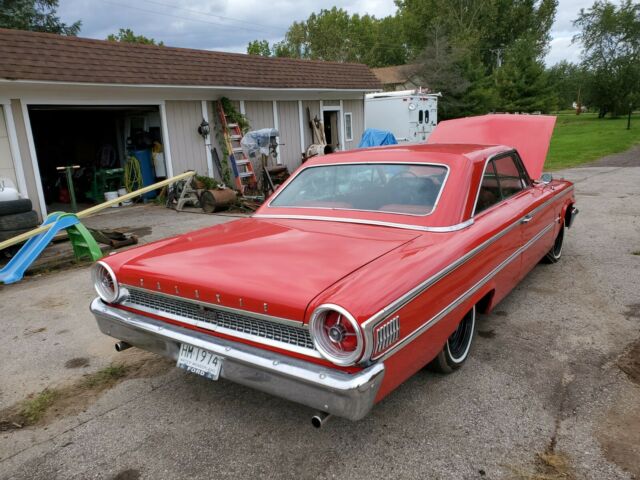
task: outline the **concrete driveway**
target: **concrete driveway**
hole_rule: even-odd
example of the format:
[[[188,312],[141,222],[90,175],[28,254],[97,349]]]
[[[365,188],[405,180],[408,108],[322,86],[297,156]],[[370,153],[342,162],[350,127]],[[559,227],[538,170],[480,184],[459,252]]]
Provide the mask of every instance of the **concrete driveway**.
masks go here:
[[[447,377],[421,371],[379,405],[360,423],[333,418],[322,431],[310,427],[310,409],[223,381],[213,383],[174,369],[169,362],[131,349],[115,355],[112,339],[100,335],[87,307],[94,294],[85,268],[47,275],[0,289],[0,411],[47,387],[73,392],[37,425],[0,432],[0,479],[321,478],[530,479],[630,479],[640,475],[640,388],[638,375],[640,347],[632,348],[640,337],[640,254],[640,217],[640,167],[605,166],[567,170],[564,175],[575,182],[580,211],[576,225],[567,234],[563,259],[557,265],[539,265],[492,314],[482,318],[471,358],[462,370]],[[77,387],[80,383],[113,362],[128,364],[130,375],[89,396]],[[188,227],[227,219],[199,215]],[[177,222],[173,229],[188,229]]]

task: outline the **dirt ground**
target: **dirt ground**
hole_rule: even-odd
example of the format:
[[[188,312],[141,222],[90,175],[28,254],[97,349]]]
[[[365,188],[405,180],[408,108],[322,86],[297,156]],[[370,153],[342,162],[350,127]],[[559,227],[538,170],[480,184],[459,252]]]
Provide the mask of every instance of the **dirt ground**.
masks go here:
[[[86,267],[32,277],[19,284],[0,287],[0,416],[4,416],[5,429],[0,428],[0,479],[102,479],[106,480],[184,478],[386,478],[563,480],[640,478],[640,308],[638,290],[640,275],[640,149],[583,167],[553,174],[575,181],[580,213],[574,227],[567,232],[562,260],[556,265],[538,265],[490,315],[482,316],[470,359],[462,370],[446,377],[420,371],[358,423],[333,418],[321,431],[310,427],[310,409],[224,381],[212,382],[182,372],[163,359],[131,349],[117,355],[113,350],[113,340],[100,334],[87,306],[94,295]],[[176,213],[155,207],[137,207],[126,218],[127,225],[152,228],[145,241],[234,218]],[[107,227],[122,226],[123,219],[112,213],[93,220]],[[34,415],[30,424],[25,412]]]

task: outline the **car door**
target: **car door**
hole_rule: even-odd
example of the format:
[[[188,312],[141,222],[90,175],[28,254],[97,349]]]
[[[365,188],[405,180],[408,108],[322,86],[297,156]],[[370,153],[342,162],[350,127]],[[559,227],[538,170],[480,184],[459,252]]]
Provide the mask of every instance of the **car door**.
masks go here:
[[[523,245],[529,243],[522,254],[522,273],[523,277],[531,270],[552,247],[557,229],[555,207],[552,202],[547,203],[553,196],[553,190],[545,184],[535,184],[530,180],[525,167],[516,153],[514,159],[524,179],[528,184],[527,192],[529,201],[529,205],[522,220]]]
[[[497,272],[493,280],[495,289],[494,299],[497,304],[517,283],[522,275],[522,262],[521,256],[518,252],[523,242],[523,233],[519,221],[526,212],[530,201],[528,197],[527,185],[519,180],[515,182],[509,181],[513,174],[512,166],[514,162],[511,153],[506,153],[488,160],[479,189],[474,214],[475,226],[481,230],[498,232],[499,236],[483,253],[482,257],[487,261],[487,274],[497,268]]]

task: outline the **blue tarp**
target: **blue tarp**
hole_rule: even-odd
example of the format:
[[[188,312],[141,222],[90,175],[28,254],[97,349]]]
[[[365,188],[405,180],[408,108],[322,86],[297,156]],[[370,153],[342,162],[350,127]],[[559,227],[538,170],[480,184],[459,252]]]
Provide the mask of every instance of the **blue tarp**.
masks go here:
[[[366,129],[363,134],[360,142],[358,146],[360,148],[372,147],[386,145],[393,145],[398,143],[395,137],[391,132],[375,129]]]

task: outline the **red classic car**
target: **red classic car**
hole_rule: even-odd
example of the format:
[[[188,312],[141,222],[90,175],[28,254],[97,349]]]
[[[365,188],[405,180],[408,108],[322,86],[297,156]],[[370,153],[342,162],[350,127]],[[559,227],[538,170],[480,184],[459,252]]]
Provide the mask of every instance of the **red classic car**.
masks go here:
[[[170,238],[110,256],[94,265],[93,277],[98,296],[90,306],[102,332],[118,339],[117,350],[135,346],[174,359],[179,367],[215,380],[220,377],[315,408],[314,424],[319,427],[329,413],[356,421],[413,374],[428,364],[442,372],[452,372],[465,362],[473,340],[477,312],[489,312],[541,259],[556,263],[561,255],[565,228],[570,227],[577,212],[572,183],[540,176],[556,118],[540,116],[492,115],[441,122],[427,144],[364,149],[313,158],[301,166],[252,217]]]

